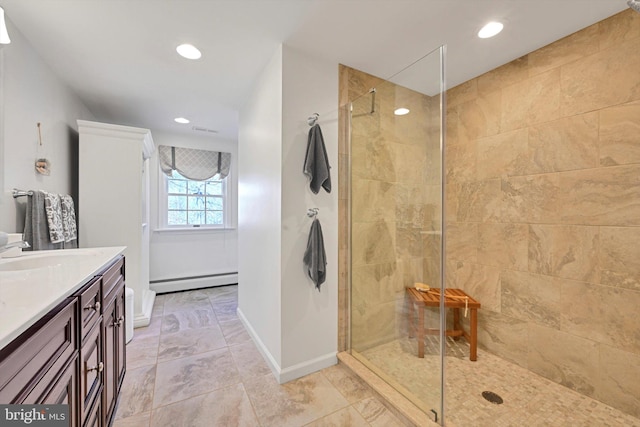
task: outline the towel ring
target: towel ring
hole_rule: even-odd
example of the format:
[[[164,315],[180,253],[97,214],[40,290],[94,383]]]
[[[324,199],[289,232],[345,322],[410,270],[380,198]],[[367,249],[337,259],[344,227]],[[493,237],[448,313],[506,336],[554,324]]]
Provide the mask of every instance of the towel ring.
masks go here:
[[[320,208],[309,208],[307,211],[307,216],[310,218],[316,217],[318,215],[319,209]]]

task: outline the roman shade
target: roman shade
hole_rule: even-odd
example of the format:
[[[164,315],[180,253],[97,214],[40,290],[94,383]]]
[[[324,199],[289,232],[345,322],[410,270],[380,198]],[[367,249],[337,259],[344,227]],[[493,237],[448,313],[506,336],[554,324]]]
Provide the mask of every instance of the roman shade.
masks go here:
[[[158,146],[160,169],[168,176],[171,177],[174,170],[178,171],[183,177],[193,180],[201,181],[209,179],[217,175],[219,179],[225,178],[229,173],[231,158],[231,153],[167,146]]]

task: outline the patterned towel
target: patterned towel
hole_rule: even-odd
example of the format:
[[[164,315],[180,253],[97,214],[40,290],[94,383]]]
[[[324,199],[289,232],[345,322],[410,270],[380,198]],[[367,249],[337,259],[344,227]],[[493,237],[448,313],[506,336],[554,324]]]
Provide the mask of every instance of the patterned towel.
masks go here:
[[[46,192],[43,191],[45,198],[45,209],[49,230],[49,234],[51,243],[57,243],[64,242],[64,234],[62,216],[62,212],[60,195]]]
[[[69,242],[77,239],[77,232],[76,219],[73,198],[69,195],[60,195],[62,218],[62,225],[63,229],[64,241],[68,243]]]

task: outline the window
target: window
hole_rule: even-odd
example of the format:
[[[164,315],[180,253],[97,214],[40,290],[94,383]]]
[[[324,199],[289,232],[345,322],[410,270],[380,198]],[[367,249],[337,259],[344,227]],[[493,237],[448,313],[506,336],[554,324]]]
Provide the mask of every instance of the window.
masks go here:
[[[221,228],[226,225],[227,197],[227,187],[226,178],[220,179],[214,177],[204,181],[189,180],[174,170],[171,177],[165,175],[166,193],[165,226],[169,228],[179,228],[200,227]]]
[[[160,170],[164,176],[164,185],[159,185],[160,194],[160,227],[169,229],[226,228],[232,225],[229,212],[231,203],[228,198],[228,184],[231,162],[231,153],[226,152],[159,145],[158,150],[158,158]]]

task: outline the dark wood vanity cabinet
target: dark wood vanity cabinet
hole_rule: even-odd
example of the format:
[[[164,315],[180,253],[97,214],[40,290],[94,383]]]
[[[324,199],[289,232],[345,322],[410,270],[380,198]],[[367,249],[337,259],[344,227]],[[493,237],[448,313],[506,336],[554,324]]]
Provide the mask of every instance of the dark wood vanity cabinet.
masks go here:
[[[91,278],[73,295],[67,298],[17,338],[0,351],[0,403],[69,404],[70,427],[108,426],[112,424],[117,404],[117,400],[126,370],[125,325],[124,257],[120,256],[99,274]]]

